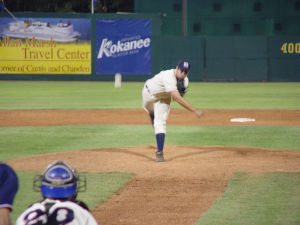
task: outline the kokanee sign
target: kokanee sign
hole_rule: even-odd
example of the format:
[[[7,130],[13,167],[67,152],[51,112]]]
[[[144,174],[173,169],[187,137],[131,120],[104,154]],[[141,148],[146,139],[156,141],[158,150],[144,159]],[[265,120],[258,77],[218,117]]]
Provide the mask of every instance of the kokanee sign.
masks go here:
[[[97,58],[100,59],[105,55],[107,57],[112,57],[116,54],[119,53],[128,52],[136,49],[147,48],[149,47],[151,43],[151,39],[149,38],[135,40],[133,41],[123,42],[119,40],[118,40],[116,44],[113,44],[113,41],[106,38],[105,37],[102,41]]]
[[[96,45],[97,49],[96,70],[96,74],[114,74],[118,73],[125,74],[151,74],[151,21],[143,19],[139,20],[133,19],[120,19],[116,20],[96,20]]]

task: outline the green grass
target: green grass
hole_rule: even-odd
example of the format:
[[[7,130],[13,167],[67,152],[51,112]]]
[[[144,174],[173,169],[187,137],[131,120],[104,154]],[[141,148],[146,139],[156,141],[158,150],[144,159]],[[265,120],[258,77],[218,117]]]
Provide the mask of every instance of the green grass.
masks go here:
[[[0,81],[0,88],[1,92],[0,99],[0,109],[89,109],[120,108],[141,108],[141,90],[144,84],[140,83],[123,83],[122,88],[118,89],[114,88],[114,82],[51,82],[25,81],[27,82],[20,81],[16,82],[6,81]]]
[[[231,224],[238,225],[271,225],[281,225],[285,224],[294,225],[300,224],[300,173],[275,172],[273,173],[266,173],[258,175],[251,175],[244,173],[239,173],[234,176],[229,183],[224,193],[221,198],[214,202],[210,210],[202,216],[196,225],[227,225]]]
[[[88,207],[91,209],[95,208],[99,203],[104,202],[108,198],[114,193],[116,192],[129,181],[133,174],[129,173],[109,172],[111,173],[81,173],[86,176],[87,182],[87,188],[86,192],[79,192],[77,199],[81,200],[88,204]],[[17,174],[19,178],[19,190],[14,201],[14,209],[12,213],[12,221],[15,221],[20,214],[29,206],[33,203],[42,199],[41,194],[33,191],[33,177],[37,174],[41,174],[41,172],[30,172],[18,171]]]
[[[217,109],[221,108],[228,109],[300,109],[300,82],[296,83],[235,83],[191,83],[188,89],[187,99],[189,99],[201,108],[213,108]]]
[[[109,108],[113,109],[118,108],[141,108],[142,102],[141,97],[141,93],[143,86],[143,82],[123,82],[121,88],[115,90],[113,82],[81,82],[75,81],[71,82],[37,81],[0,81],[0,88],[1,92],[0,99],[0,109],[100,109]],[[191,82],[185,98],[195,106],[200,108],[227,109],[300,109],[300,83],[213,83]],[[173,108],[182,108],[177,104],[173,104]]]
[[[0,128],[0,159],[5,160],[38,154],[86,149],[137,146],[155,144],[155,139],[151,125],[140,125],[136,126],[130,125],[86,125],[84,126],[64,126],[42,127],[16,127]],[[281,149],[300,150],[300,127],[209,127],[193,126],[189,127],[181,126],[167,126],[166,145],[192,145],[196,146],[207,145],[236,146],[250,146],[270,148]]]

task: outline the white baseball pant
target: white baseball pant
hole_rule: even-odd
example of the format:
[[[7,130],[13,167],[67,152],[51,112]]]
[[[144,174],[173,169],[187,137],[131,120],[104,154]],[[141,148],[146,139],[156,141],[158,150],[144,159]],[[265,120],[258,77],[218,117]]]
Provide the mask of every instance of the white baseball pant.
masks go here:
[[[161,133],[166,133],[166,123],[168,116],[170,110],[171,96],[167,98],[165,95],[164,98],[158,98],[154,95],[151,94],[151,90],[147,89],[146,84],[145,85],[142,92],[143,100],[143,107],[148,114],[154,115],[154,125],[153,123],[155,135],[156,134]]]

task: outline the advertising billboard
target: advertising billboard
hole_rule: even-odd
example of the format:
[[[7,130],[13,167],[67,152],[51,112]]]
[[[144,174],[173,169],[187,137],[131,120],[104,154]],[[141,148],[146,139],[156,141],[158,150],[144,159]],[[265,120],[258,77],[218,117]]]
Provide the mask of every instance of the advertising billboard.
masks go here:
[[[96,74],[114,74],[118,73],[125,74],[137,74],[146,75],[151,73],[151,20],[147,19],[124,19],[106,20],[96,20],[96,47],[97,51],[96,66]]]
[[[16,20],[12,18],[0,18],[0,74],[84,74],[86,75],[91,74],[91,56],[90,19],[74,19],[64,18],[60,19],[48,18],[19,18]]]

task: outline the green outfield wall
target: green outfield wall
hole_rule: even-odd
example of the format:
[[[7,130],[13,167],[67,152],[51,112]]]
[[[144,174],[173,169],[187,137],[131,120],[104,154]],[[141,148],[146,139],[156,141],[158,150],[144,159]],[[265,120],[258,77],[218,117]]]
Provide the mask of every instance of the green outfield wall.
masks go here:
[[[165,16],[160,13],[112,14],[62,14],[40,13],[15,13],[15,17],[42,18],[84,18],[90,20],[91,32],[91,73],[87,75],[75,74],[77,75],[67,74],[10,74],[0,73],[0,80],[73,80],[102,81],[114,80],[114,74],[96,74],[96,69],[95,62],[96,56],[95,37],[96,29],[95,25],[97,19],[150,19],[152,23],[151,62],[151,74],[147,75],[126,75],[122,76],[122,80],[127,81],[143,81],[162,70],[175,67],[179,59],[183,58],[191,60],[192,66],[190,77],[190,81],[300,81],[300,35],[284,34],[267,34],[259,35],[254,32],[247,31],[244,35],[228,34],[222,35],[222,32],[217,35],[207,33],[202,35],[196,35],[190,34],[183,36],[174,32],[168,34],[167,29],[175,31],[165,20]],[[181,21],[177,18],[173,23],[181,27]],[[0,17],[8,17],[6,13],[1,13]]]
[[[299,0],[186,0],[186,11],[187,35],[202,35],[253,35],[300,35],[299,22],[300,24],[300,4]],[[182,17],[184,9],[183,4],[184,0],[166,0],[162,1],[156,0],[135,0],[135,12],[140,13],[159,13],[162,15],[163,27],[162,33],[166,35],[182,35]]]

